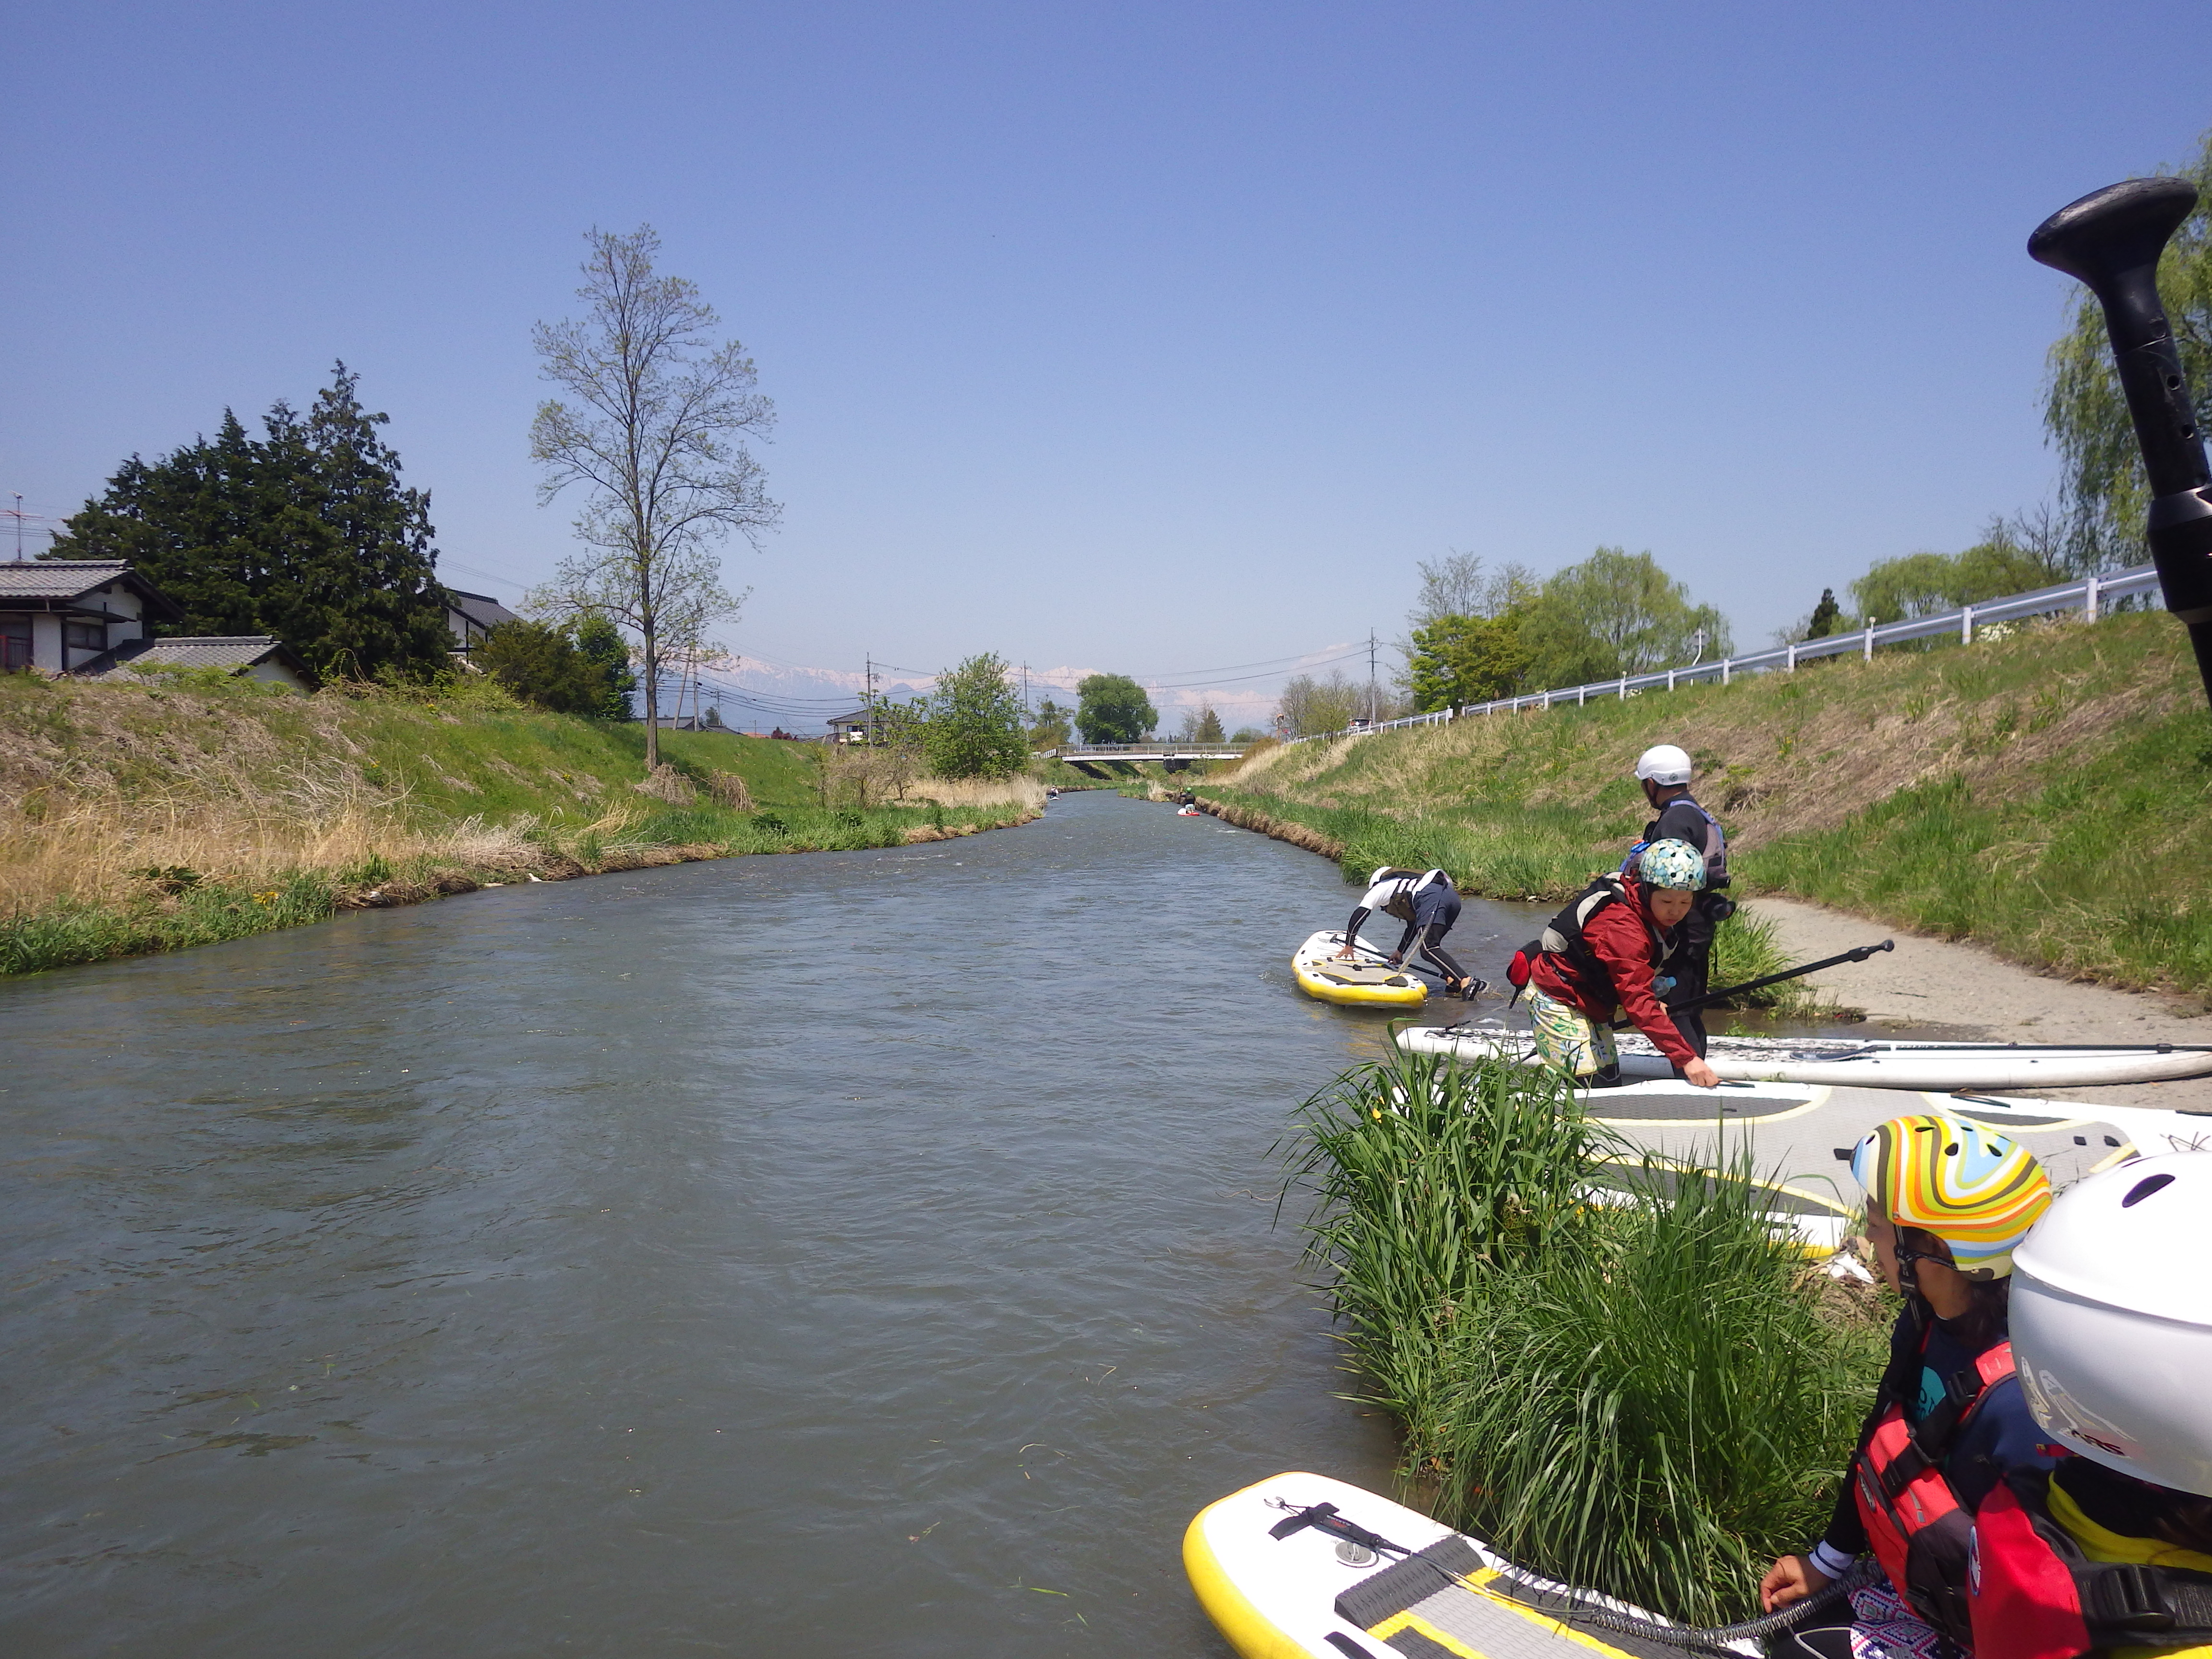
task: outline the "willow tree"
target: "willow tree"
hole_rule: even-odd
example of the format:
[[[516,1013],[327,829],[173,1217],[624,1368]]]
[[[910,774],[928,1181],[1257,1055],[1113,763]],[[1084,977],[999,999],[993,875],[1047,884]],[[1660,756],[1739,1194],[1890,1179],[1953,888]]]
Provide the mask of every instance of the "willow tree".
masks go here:
[[[2066,331],[2049,350],[2045,416],[2047,440],[2059,453],[2063,465],[2060,486],[2064,563],[2076,574],[2141,562],[2148,556],[2142,538],[2149,496],[2127,405],[2117,379],[2101,307],[2085,287],[2075,291]],[[2207,132],[2196,161],[2180,172],[2199,189],[2198,204],[2164,249],[2157,277],[2184,369],[2194,394],[2199,428],[2212,419],[2212,132]]]
[[[733,531],[756,547],[781,511],[765,494],[763,470],[744,445],[746,437],[765,440],[774,426],[774,404],[758,392],[756,368],[736,339],[714,343],[720,319],[689,280],[654,273],[659,240],[648,225],[628,235],[592,230],[580,295],[589,307],[585,320],[537,325],[532,336],[545,375],[576,400],[544,402],[531,427],[531,456],[544,468],[539,499],[549,502],[573,483],[588,493],[574,528],[588,551],[562,562],[553,581],[532,595],[532,608],[562,618],[595,612],[623,623],[638,635],[643,679],[647,772],[658,766],[658,670],[665,654],[697,653],[714,622],[736,615],[743,599],[724,588],[716,544]]]

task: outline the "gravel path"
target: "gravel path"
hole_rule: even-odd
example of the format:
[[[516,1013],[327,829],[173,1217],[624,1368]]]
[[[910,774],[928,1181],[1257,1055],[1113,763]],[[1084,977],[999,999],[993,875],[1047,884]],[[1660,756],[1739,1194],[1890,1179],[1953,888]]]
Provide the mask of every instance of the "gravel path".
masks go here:
[[[1748,902],[1747,909],[1777,923],[1779,942],[1793,958],[1809,961],[1888,937],[1895,939],[1894,951],[1820,972],[1813,981],[1838,1005],[1863,1009],[1872,1029],[1969,1040],[2033,1042],[2212,1043],[2212,1017],[2191,1012],[2165,998],[2044,977],[1973,945],[1912,936],[1893,927],[1808,902],[1767,896]],[[2180,1082],[2083,1091],[2077,1097],[2167,1109],[2212,1111],[2212,1077]]]

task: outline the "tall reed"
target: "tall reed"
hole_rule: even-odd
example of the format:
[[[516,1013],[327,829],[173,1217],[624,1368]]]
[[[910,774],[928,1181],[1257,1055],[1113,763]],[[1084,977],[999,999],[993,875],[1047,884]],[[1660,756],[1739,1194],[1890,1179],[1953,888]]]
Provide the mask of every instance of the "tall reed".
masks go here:
[[[1310,1248],[1333,1270],[1331,1289],[1369,1397],[1404,1419],[1406,1474],[1433,1482],[1439,1519],[1484,1535],[1529,1568],[1703,1623],[1744,1613],[1765,1561],[1817,1533],[1880,1367],[1881,1330],[1823,1312],[1800,1257],[1777,1237],[1762,1185],[1741,1158],[1711,1181],[1623,1158],[1622,1146],[1583,1117],[1559,1079],[1503,1063],[1462,1066],[1413,1056],[1350,1073],[1306,1105],[1291,1179],[1314,1196]]]

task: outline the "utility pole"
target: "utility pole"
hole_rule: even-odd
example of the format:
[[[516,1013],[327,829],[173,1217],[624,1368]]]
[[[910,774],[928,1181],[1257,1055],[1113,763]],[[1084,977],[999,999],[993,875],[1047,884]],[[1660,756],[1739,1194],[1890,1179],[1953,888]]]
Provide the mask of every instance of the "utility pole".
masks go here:
[[[22,495],[21,492],[12,492],[15,506],[15,562],[21,564],[24,562],[22,532],[23,529]]]
[[[877,738],[873,695],[875,674],[872,665],[872,659],[871,654],[866,659],[865,677],[866,689],[864,742],[872,745]]]
[[[1025,660],[1021,666],[1023,683],[1023,698],[1025,722],[1034,724],[1034,720],[1030,702],[1030,670]]]
[[[1371,725],[1379,718],[1376,681],[1376,639],[1374,631],[1370,628],[1370,653],[1369,720]]]

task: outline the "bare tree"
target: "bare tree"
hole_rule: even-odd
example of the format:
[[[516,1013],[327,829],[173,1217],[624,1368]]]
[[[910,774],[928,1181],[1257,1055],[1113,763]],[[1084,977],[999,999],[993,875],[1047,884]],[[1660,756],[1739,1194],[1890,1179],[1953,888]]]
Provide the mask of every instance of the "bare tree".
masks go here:
[[[532,333],[545,376],[574,397],[576,405],[552,398],[541,404],[531,428],[531,457],[545,469],[538,494],[548,503],[570,484],[583,484],[590,496],[574,526],[589,551],[563,562],[552,582],[532,594],[532,608],[561,617],[595,610],[629,625],[640,637],[645,697],[647,770],[659,766],[658,679],[664,648],[698,652],[714,620],[735,615],[743,601],[723,588],[716,543],[733,530],[757,549],[761,534],[777,522],[781,508],[764,494],[764,471],[745,447],[744,437],[766,438],[774,427],[774,404],[757,392],[756,368],[736,340],[713,343],[720,319],[689,280],[654,275],[659,239],[648,225],[628,235],[592,230],[580,295],[589,306],[586,320],[538,325]]]

